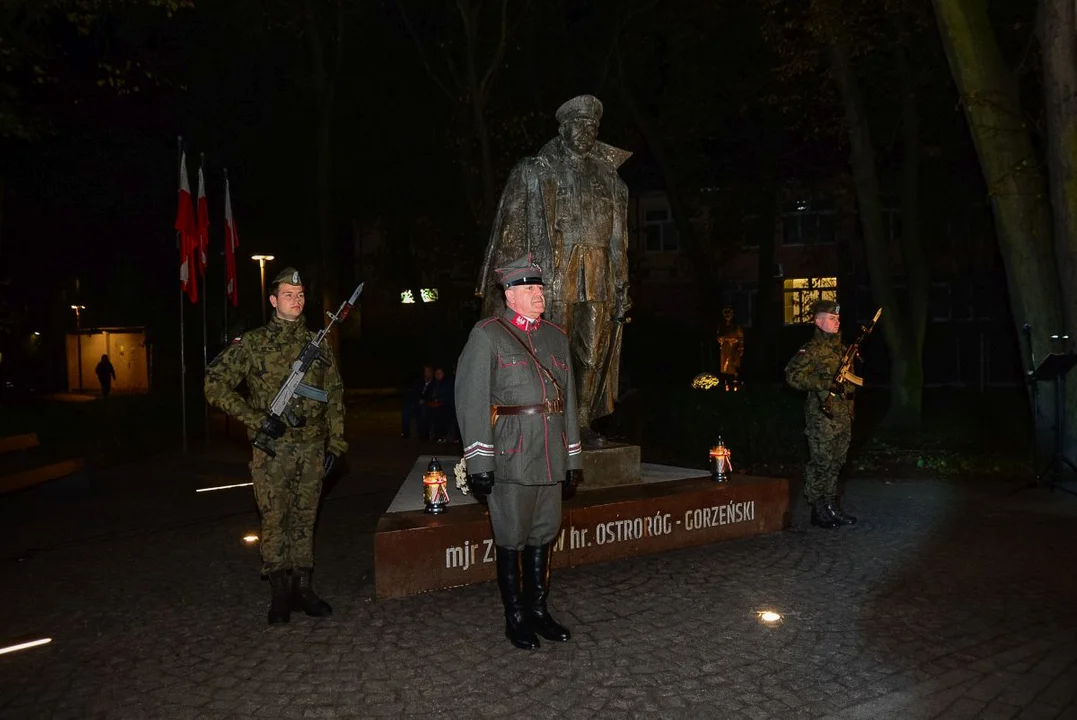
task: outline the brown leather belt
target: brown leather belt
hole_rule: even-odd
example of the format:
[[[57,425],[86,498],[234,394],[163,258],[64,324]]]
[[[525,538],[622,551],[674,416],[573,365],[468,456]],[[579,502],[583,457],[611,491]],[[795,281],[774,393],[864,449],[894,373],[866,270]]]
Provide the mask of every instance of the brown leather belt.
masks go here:
[[[490,405],[490,411],[491,427],[495,425],[499,416],[520,415],[545,415],[562,414],[564,409],[563,399],[559,398],[542,403],[531,405]]]

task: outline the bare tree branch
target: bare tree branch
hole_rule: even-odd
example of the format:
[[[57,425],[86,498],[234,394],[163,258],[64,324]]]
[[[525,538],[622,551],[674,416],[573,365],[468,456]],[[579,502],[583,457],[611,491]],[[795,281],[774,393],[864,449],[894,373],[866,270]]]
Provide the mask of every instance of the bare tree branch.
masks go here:
[[[638,15],[653,9],[659,5],[662,0],[648,0],[634,8],[630,8],[624,15],[619,17],[616,25],[612,34],[612,39],[608,50],[602,64],[602,68],[599,78],[599,86],[604,85],[611,66],[611,60],[616,52],[618,56],[618,72],[623,73],[620,57],[619,45],[621,37],[633,19]]]
[[[509,39],[519,25],[520,19],[526,15],[528,3],[524,3],[524,7],[516,22],[510,30],[508,22],[508,0],[502,0],[501,5],[499,35],[497,47],[479,85],[480,92],[485,96],[492,77],[503,61]]]
[[[414,28],[411,22],[404,5],[404,0],[397,0],[397,4],[399,8],[410,37],[411,37],[415,45],[421,61],[427,73],[437,86],[451,101],[455,101],[456,97],[445,83],[434,71],[425,48]],[[454,70],[450,59],[449,66],[450,70],[455,75]]]

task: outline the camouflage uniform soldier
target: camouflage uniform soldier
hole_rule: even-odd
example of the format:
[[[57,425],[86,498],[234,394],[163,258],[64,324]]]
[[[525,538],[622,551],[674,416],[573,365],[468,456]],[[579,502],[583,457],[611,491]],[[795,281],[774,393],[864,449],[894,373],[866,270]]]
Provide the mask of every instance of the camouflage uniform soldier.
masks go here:
[[[805,468],[804,493],[811,508],[811,524],[825,528],[856,524],[856,518],[843,513],[837,502],[837,481],[849,450],[853,412],[853,384],[843,383],[844,393],[832,402],[832,417],[827,417],[822,408],[833,378],[838,369],[845,349],[840,338],[840,306],[832,300],[819,300],[812,305],[812,313],[816,327],[813,338],[798,350],[785,369],[787,383],[795,389],[808,392],[805,407],[806,433],[809,443],[810,459]]]
[[[487,503],[496,547],[497,578],[506,616],[506,636],[517,649],[534,649],[540,645],[536,633],[551,641],[568,641],[571,633],[552,618],[547,608],[552,542],[560,528],[562,499],[571,497],[580,479],[582,464],[580,428],[576,420],[577,401],[568,338],[560,327],[539,319],[545,308],[542,269],[525,256],[496,271],[505,290],[506,311],[476,324],[459,359],[455,392],[457,413],[468,471],[468,486],[479,500]]]
[[[313,536],[322,483],[339,456],[345,452],[343,390],[340,374],[328,346],[325,352],[328,363],[315,362],[307,373],[290,408],[299,419],[297,427],[287,427],[281,422],[274,435],[275,458],[255,449],[250,465],[255,496],[262,520],[261,541],[262,571],[270,580],[273,595],[268,616],[269,624],[287,623],[293,609],[315,617],[331,615],[331,607],[313,592],[311,580],[314,563]],[[306,328],[302,314],[305,298],[299,272],[287,267],[274,278],[269,301],[276,312],[268,324],[245,334],[210,363],[205,380],[205,392],[208,402],[244,424],[252,439],[301,350],[316,335]],[[245,379],[250,392],[246,400],[234,388]]]

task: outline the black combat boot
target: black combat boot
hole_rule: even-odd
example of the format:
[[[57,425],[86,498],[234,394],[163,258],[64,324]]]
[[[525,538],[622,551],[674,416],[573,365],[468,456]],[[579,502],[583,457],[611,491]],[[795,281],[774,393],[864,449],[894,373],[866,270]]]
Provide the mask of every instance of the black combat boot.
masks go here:
[[[826,529],[832,529],[838,527],[840,522],[833,514],[828,504],[823,501],[811,502],[811,524]]]
[[[537,634],[550,641],[563,642],[568,641],[571,636],[569,630],[556,622],[548,612],[547,604],[552,546],[548,544],[540,546],[525,546],[522,564],[523,568],[524,592],[531,624]]]
[[[290,597],[290,581],[286,570],[278,570],[267,573],[272,592],[271,603],[268,613],[268,625],[286,624],[290,621],[291,602]]]
[[[539,641],[529,624],[529,618],[525,612],[522,596],[519,557],[519,552],[512,548],[496,546],[497,579],[505,610],[506,622],[506,636],[516,648],[528,650],[539,648]]]
[[[332,612],[331,606],[316,595],[312,588],[312,568],[299,568],[294,570],[291,601],[291,606],[294,611],[303,611],[307,616],[318,617],[330,616]]]
[[[855,525],[857,521],[857,517],[844,513],[841,509],[835,497],[830,499],[826,505],[827,509],[839,525]]]

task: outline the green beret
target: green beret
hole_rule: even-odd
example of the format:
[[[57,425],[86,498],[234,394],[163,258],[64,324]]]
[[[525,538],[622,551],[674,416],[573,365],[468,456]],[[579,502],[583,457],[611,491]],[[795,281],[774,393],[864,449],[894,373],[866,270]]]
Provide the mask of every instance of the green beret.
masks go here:
[[[840,314],[840,305],[834,300],[821,299],[815,301],[811,307],[811,313],[813,317],[821,313]]]
[[[304,285],[298,271],[294,268],[289,266],[283,269],[273,278],[272,283],[275,286],[284,283],[292,285],[300,286]]]

